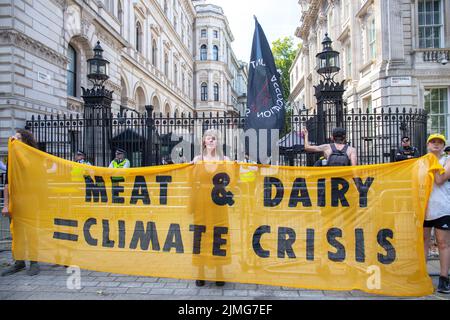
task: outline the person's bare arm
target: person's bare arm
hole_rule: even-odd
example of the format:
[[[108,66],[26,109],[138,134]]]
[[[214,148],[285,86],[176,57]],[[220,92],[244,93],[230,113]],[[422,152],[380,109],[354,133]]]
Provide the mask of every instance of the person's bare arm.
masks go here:
[[[350,156],[351,165],[354,166],[358,165],[357,164],[357,156],[356,149],[354,148],[352,148]]]
[[[9,197],[8,184],[5,184],[4,187],[4,205],[2,209],[2,215],[6,216],[10,216],[9,209]]]
[[[195,164],[201,160],[201,155],[196,155],[198,156],[195,156],[193,160],[192,159],[191,164]]]
[[[305,151],[310,152],[325,152],[328,146],[328,144],[325,144],[317,146],[313,146],[309,144],[309,140],[308,131],[305,127],[302,131],[304,135],[304,147]]]

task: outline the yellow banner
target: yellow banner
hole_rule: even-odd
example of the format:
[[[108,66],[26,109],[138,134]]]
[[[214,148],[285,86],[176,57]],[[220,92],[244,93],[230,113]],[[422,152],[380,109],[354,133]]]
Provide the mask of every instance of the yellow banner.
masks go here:
[[[13,255],[17,259],[78,266],[89,270],[135,275],[262,284],[326,290],[360,290],[372,293],[403,296],[421,296],[433,293],[432,283],[427,273],[424,257],[422,226],[426,205],[433,181],[432,171],[442,168],[434,156],[388,164],[351,167],[278,167],[228,162],[172,165],[123,169],[113,169],[89,166],[61,159],[32,148],[18,141],[9,141],[10,210],[13,218]]]

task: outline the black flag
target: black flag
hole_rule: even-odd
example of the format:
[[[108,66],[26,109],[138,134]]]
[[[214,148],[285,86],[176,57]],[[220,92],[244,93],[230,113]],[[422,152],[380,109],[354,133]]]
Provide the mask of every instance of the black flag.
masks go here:
[[[280,76],[276,68],[272,52],[262,29],[255,16],[255,28],[249,67],[248,85],[247,92],[247,104],[245,124],[245,130],[252,128],[255,129],[282,129],[284,125],[285,113],[285,106],[282,94]]]

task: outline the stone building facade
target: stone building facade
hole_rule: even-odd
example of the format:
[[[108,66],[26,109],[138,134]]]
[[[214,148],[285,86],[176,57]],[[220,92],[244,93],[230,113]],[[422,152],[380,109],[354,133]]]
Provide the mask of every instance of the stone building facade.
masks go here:
[[[196,111],[210,111],[237,112],[239,99],[246,92],[239,92],[237,79],[243,76],[246,83],[246,72],[234,55],[230,44],[233,39],[230,28],[221,8],[214,6],[214,18],[209,18],[209,6],[202,1],[188,0],[0,0],[0,102],[0,154],[5,154],[7,138],[18,128],[24,127],[25,121],[30,119],[31,115],[83,114],[83,104],[81,87],[92,87],[87,78],[87,60],[93,56],[93,49],[97,41],[101,42],[104,58],[110,61],[109,76],[106,87],[113,92],[112,112],[140,113],[145,111],[144,105],[153,105],[155,112],[172,115]],[[210,32],[210,45],[217,43],[220,59],[211,63],[201,61],[199,43],[200,26]],[[207,104],[200,100],[201,87],[197,84],[206,71],[210,91]],[[219,84],[219,101],[214,100],[214,80]],[[219,40],[213,40],[216,30],[220,36]],[[212,60],[212,46],[207,56]]]
[[[314,109],[316,104],[313,85],[317,84],[320,77],[316,71],[316,54],[322,51],[321,43],[326,32],[333,41],[333,49],[340,52],[340,71],[335,79],[339,81],[345,80],[345,88],[344,99],[349,109],[358,108],[373,110],[383,108],[424,108],[430,113],[428,131],[440,132],[450,138],[450,63],[445,64],[450,54],[450,1],[438,0],[300,0],[300,24],[294,33],[302,40],[303,46],[290,69],[291,85],[290,101],[300,106],[304,105],[310,109]]]

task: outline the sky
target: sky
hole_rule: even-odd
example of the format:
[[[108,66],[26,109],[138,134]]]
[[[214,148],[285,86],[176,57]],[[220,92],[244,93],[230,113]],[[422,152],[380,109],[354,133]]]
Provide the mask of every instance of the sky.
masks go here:
[[[238,59],[248,63],[250,59],[251,48],[254,30],[254,21],[253,14],[257,17],[258,21],[263,29],[270,46],[276,39],[287,36],[292,36],[295,45],[301,40],[294,35],[296,29],[300,24],[300,6],[297,0],[207,0],[206,2],[220,6],[224,11],[229,23],[234,39],[231,45],[235,54]]]

